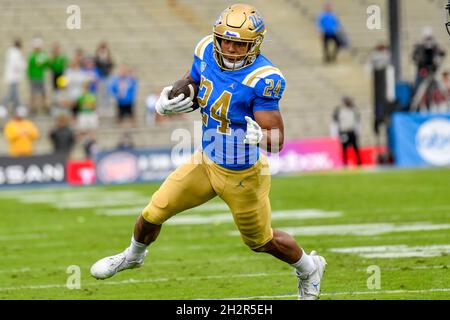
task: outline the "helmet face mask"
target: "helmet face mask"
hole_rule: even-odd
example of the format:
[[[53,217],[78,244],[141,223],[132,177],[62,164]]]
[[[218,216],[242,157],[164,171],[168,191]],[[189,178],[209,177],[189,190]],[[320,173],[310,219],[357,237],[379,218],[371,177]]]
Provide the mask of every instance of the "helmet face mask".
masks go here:
[[[250,50],[252,43],[247,41],[238,41],[235,39],[231,39],[225,38],[219,35],[215,35],[215,46],[215,50],[216,60],[219,60],[219,66],[223,67],[223,69],[227,69],[234,70],[241,68],[245,66],[249,56]],[[224,52],[222,48],[222,41],[230,41],[234,42],[234,46],[242,49],[235,50],[235,53]],[[243,50],[243,53],[239,52]],[[218,56],[221,59],[217,59]],[[245,46],[245,49],[242,48]]]
[[[242,4],[235,4],[224,10],[214,24],[213,32],[214,56],[219,66],[224,70],[239,70],[253,63],[260,52],[260,48],[265,34],[265,26],[262,18],[254,7]],[[244,53],[233,54],[222,51],[222,40],[248,44]],[[235,45],[242,46],[240,43]]]

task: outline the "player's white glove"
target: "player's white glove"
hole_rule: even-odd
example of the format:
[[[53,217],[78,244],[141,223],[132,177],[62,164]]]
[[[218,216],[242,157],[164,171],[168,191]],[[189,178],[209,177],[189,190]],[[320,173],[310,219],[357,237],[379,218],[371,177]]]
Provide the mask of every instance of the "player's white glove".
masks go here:
[[[163,89],[157,102],[156,103],[155,108],[158,113],[162,115],[168,115],[178,113],[185,113],[193,111],[192,107],[194,103],[190,97],[184,98],[184,94],[180,94],[180,95],[170,100],[168,99],[169,94],[172,89],[172,86],[168,86]]]
[[[247,130],[246,135],[244,141],[245,144],[254,145],[258,145],[261,141],[263,137],[263,133],[261,128],[256,121],[247,116],[246,115],[245,119],[247,122]]]

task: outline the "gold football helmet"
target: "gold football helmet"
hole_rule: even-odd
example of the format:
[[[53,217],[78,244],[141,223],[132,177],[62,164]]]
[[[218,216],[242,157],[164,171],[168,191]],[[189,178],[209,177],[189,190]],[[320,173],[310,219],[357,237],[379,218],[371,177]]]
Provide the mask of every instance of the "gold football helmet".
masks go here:
[[[265,25],[263,19],[254,7],[246,4],[234,4],[223,11],[214,24],[213,30],[215,58],[220,67],[225,70],[239,70],[253,63],[260,52],[260,48],[265,34]],[[229,61],[224,55],[221,48],[221,42],[224,40],[234,41],[246,43],[247,47],[245,54],[225,55],[228,57],[232,56],[233,61]]]

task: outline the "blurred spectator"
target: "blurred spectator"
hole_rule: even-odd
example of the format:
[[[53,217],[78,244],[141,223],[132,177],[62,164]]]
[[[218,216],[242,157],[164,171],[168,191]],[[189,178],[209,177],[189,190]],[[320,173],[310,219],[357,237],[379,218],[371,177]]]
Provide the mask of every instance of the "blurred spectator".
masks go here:
[[[90,134],[89,132],[87,139],[84,141],[83,146],[84,151],[86,160],[87,159],[95,159],[95,157],[98,151],[97,141],[96,140],[95,133],[91,132]]]
[[[320,33],[323,42],[324,58],[325,63],[335,62],[336,61],[340,46],[339,39],[339,33],[341,30],[341,24],[337,15],[333,10],[331,3],[327,1],[324,6],[324,10],[320,13],[317,19],[317,27]],[[330,43],[333,43],[333,49],[334,50],[330,51]]]
[[[101,42],[96,50],[94,59],[95,65],[98,71],[99,77],[99,81],[97,89],[97,95],[99,110],[100,108],[102,114],[113,115],[113,111],[111,108],[111,100],[108,89],[110,77],[114,64],[112,57],[111,52],[106,42]]]
[[[159,93],[150,93],[146,98],[145,104],[146,106],[146,113],[145,122],[147,125],[151,125],[156,123],[157,121],[158,123],[158,118],[159,114],[156,111],[155,107],[159,97]]]
[[[72,61],[70,66],[67,70],[65,74],[67,81],[67,85],[68,95],[71,102],[71,108],[74,116],[76,116],[79,110],[77,103],[78,100],[83,93],[84,89],[84,84],[89,81],[88,76],[85,71],[81,69],[81,63],[78,58],[75,57]]]
[[[84,90],[82,94],[78,99],[77,105],[78,105],[77,125],[77,129],[80,136],[88,135],[96,131],[98,127],[98,116],[96,110],[96,98],[94,94],[89,91],[89,86],[90,84],[87,80],[84,84]]]
[[[4,135],[7,140],[9,144],[9,154],[14,157],[27,156],[32,155],[33,151],[33,144],[35,140],[39,138],[39,131],[32,121],[26,119],[28,113],[26,107],[20,106],[15,109],[15,113],[13,118],[6,123],[4,130]]]
[[[352,146],[356,155],[358,165],[361,165],[361,160],[359,152],[358,142],[361,128],[360,115],[358,110],[354,103],[352,98],[345,96],[342,100],[343,105],[338,106],[333,113],[333,118],[332,135],[336,136],[338,135],[343,148],[343,161],[345,166],[348,166],[347,155],[347,149]]]
[[[4,77],[4,81],[6,85],[6,93],[2,101],[2,105],[0,107],[2,115],[6,116],[8,112],[9,106],[11,104],[14,111],[20,104],[19,93],[19,84],[24,77],[25,72],[26,68],[26,61],[24,56],[22,52],[22,45],[21,40],[17,39],[13,42],[13,46],[9,47],[6,52],[5,66]]]
[[[54,91],[58,91],[57,79],[64,74],[65,71],[68,65],[68,59],[66,55],[62,53],[60,45],[56,42],[53,47],[52,54],[52,56],[50,60],[50,66],[52,73],[52,82]]]
[[[414,111],[419,111],[424,107],[428,110],[430,110],[432,106],[439,104],[439,96],[446,95],[446,94],[442,88],[440,81],[436,79],[436,74],[446,54],[436,41],[433,35],[433,29],[430,27],[425,27],[423,33],[423,40],[414,46],[413,59],[417,67],[417,71],[415,93],[411,105],[411,109]]]
[[[89,82],[89,91],[94,94],[96,94],[97,90],[97,86],[99,79],[99,75],[98,71],[95,66],[94,60],[90,57],[86,57],[83,61],[82,68],[86,75]]]
[[[116,100],[117,108],[117,123],[122,124],[125,118],[129,118],[134,123],[134,105],[137,93],[137,86],[138,86],[136,78],[133,75],[131,69],[124,65],[120,65],[119,72],[118,76],[112,78],[110,88],[111,91]]]
[[[43,40],[40,38],[33,38],[31,43],[33,50],[28,59],[28,78],[30,82],[31,93],[30,104],[31,112],[33,115],[37,113],[39,109],[44,109],[48,112],[48,107],[46,104],[45,74],[45,72],[49,66],[49,59],[47,55],[43,50]]]
[[[394,69],[391,63],[391,58],[388,46],[383,43],[379,43],[375,48],[370,55],[368,64],[373,76],[373,96],[374,118],[374,131],[377,136],[379,135],[379,129],[381,124],[384,123],[389,114],[388,113],[390,100],[393,100],[393,88],[395,80],[393,76]]]
[[[412,58],[417,67],[416,89],[424,79],[430,76],[434,77],[434,76],[440,65],[445,54],[445,50],[442,49],[435,39],[433,35],[433,29],[430,27],[425,27],[423,31],[423,40],[415,45]]]
[[[70,153],[75,143],[75,135],[69,124],[70,119],[66,114],[61,114],[56,117],[56,122],[55,126],[49,133],[49,137],[53,146],[53,150],[54,154],[62,154],[69,158]]]
[[[95,64],[98,69],[99,69],[99,73],[101,77],[108,77],[111,73],[114,66],[111,53],[107,43],[105,42],[101,42],[98,47],[95,53]]]
[[[124,132],[119,141],[117,145],[117,149],[120,150],[130,150],[134,149],[135,145],[133,141],[132,136],[130,132]]]
[[[81,48],[77,48],[74,53],[72,60],[75,61],[77,61],[81,67],[83,64],[84,59],[85,61],[85,54],[83,49]]]
[[[74,103],[71,98],[69,93],[68,86],[68,80],[66,76],[63,75],[57,78],[57,90],[54,94],[54,103],[52,107],[52,116],[55,118],[61,114],[68,115],[72,114],[72,110]]]

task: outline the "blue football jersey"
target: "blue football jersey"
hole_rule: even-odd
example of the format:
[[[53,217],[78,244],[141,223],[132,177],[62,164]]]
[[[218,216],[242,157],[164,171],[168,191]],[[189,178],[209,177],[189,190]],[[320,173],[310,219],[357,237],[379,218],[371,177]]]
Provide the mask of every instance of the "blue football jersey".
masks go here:
[[[260,53],[252,64],[239,70],[232,71],[222,70],[217,63],[214,57],[213,36],[207,36],[200,41],[195,49],[193,63],[190,70],[190,76],[200,84],[198,96],[203,123],[202,128],[202,148],[208,157],[216,163],[228,169],[241,170],[251,167],[259,158],[259,147],[242,143],[246,134],[246,124],[245,115],[254,119],[253,112],[260,110],[279,110],[279,103],[285,87],[285,80],[280,70]]]

